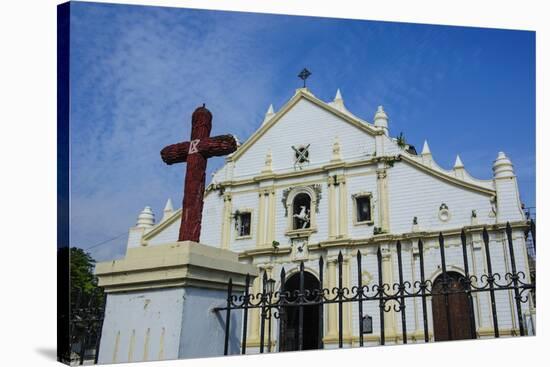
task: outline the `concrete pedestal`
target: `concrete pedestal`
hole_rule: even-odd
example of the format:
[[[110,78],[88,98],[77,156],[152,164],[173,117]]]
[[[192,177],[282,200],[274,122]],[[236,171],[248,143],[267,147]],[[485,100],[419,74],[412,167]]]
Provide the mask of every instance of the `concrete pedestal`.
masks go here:
[[[106,309],[99,354],[99,363],[107,363],[219,356],[223,355],[225,324],[225,313],[215,313],[212,309],[226,304],[228,278],[233,279],[233,293],[244,292],[244,282],[247,272],[253,278],[257,276],[257,270],[254,266],[238,262],[237,253],[187,241],[169,244],[129,249],[124,259],[96,264],[96,271],[100,286],[105,288],[107,295]],[[229,354],[239,354],[241,331],[241,314],[233,311],[230,326]]]

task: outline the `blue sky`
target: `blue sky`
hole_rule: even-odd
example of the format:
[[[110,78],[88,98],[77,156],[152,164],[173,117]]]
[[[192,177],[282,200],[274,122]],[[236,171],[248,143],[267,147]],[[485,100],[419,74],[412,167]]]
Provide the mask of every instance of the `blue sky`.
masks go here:
[[[435,160],[445,168],[451,168],[457,153],[473,177],[488,179],[492,177],[491,165],[498,151],[504,151],[514,162],[523,203],[535,207],[535,32],[304,17],[72,2],[71,16],[71,245],[86,248],[114,237],[120,237],[88,250],[99,261],[123,257],[127,231],[145,205],[150,205],[159,220],[167,198],[172,198],[176,207],[180,207],[185,165],[165,166],[158,153],[166,145],[188,139],[190,132],[190,114],[199,105],[205,102],[214,115],[212,134],[234,133],[243,141],[258,128],[270,103],[278,110],[302,83],[296,76],[304,66],[313,72],[307,86],[322,100],[332,100],[337,88],[341,89],[347,108],[355,114],[371,122],[377,105],[383,105],[390,118],[390,135],[397,136],[402,131],[408,142],[420,149],[427,138]],[[208,175],[223,164],[223,158],[213,158],[208,162]]]

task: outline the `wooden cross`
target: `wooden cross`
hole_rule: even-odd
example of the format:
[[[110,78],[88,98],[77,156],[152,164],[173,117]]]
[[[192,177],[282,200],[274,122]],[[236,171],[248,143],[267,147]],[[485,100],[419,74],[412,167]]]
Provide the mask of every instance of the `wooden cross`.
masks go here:
[[[196,109],[192,116],[191,141],[170,145],[161,150],[161,157],[164,162],[169,165],[177,163],[187,162],[180,230],[178,240],[199,242],[201,226],[207,159],[214,156],[222,156],[234,152],[237,148],[237,142],[232,135],[225,135],[210,137],[212,122],[212,114],[204,105]]]

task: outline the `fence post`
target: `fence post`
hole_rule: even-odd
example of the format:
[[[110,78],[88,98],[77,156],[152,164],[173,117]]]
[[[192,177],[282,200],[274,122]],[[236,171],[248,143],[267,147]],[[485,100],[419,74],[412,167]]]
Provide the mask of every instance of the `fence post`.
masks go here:
[[[230,317],[231,307],[232,285],[232,278],[229,278],[227,293],[227,300],[226,321],[225,330],[224,351],[224,355],[228,355],[229,336],[230,326]]]
[[[418,242],[419,255],[420,265],[420,271],[421,281],[420,285],[421,293],[422,306],[423,320],[424,338],[426,343],[429,342],[428,322],[427,317],[426,293],[426,288],[427,286],[425,280],[424,262],[423,247],[423,243],[421,239],[419,239]]]
[[[279,351],[285,351],[285,340],[286,324],[285,301],[286,296],[285,292],[285,288],[286,274],[284,267],[282,267],[280,275],[281,282],[279,300],[279,306],[280,304],[279,313],[279,325],[280,323],[279,332]]]
[[[320,296],[319,303],[319,329],[318,336],[319,334],[318,345],[318,349],[323,349],[323,345],[324,323],[324,308],[323,273],[324,263],[322,255],[319,259],[319,279],[320,285],[319,289],[320,293],[319,298]]]
[[[385,344],[385,334],[384,315],[385,301],[384,292],[384,288],[382,272],[382,261],[381,248],[379,245],[377,252],[378,274],[378,290],[379,306],[380,328],[380,344],[383,345]]]
[[[247,329],[248,308],[249,298],[250,276],[251,275],[247,274],[245,280],[245,289],[244,302],[243,300],[244,305],[243,326],[243,332],[242,345],[241,354],[246,354]]]
[[[301,260],[299,270],[299,295],[297,299],[299,303],[298,326],[298,350],[303,350],[303,321],[304,317],[303,310],[303,302],[305,301],[304,290],[304,264]]]
[[[364,345],[363,334],[363,300],[362,273],[361,254],[359,249],[357,252],[357,264],[358,282],[358,286],[357,290],[358,294],[358,310],[359,316],[358,314],[359,324],[359,343],[361,347]]]
[[[512,234],[512,230],[511,226],[508,221],[506,227],[506,232],[508,240],[509,249],[510,255],[510,259],[512,270],[512,278],[514,286],[514,291],[518,321],[519,325],[520,335],[524,337],[525,333],[521,308],[520,293],[519,295],[518,282],[519,276],[516,269],[515,255],[514,252]]]
[[[471,281],[469,271],[469,267],[467,253],[466,235],[464,229],[462,229],[461,234],[461,241],[463,257],[463,261],[465,276],[464,284],[465,288],[465,292],[467,297],[470,310],[469,315],[470,327],[472,340],[476,338],[476,327],[472,296],[471,291]]]
[[[338,334],[339,342],[339,348],[343,348],[343,288],[342,269],[343,257],[341,251],[339,251],[338,260],[338,312],[339,316],[338,320],[339,326]]]
[[[495,338],[499,337],[498,323],[496,306],[494,288],[494,279],[492,270],[490,250],[489,247],[489,237],[488,232],[486,227],[484,227],[483,232],[483,239],[485,247],[487,266],[488,274],[487,281],[489,285],[489,289],[491,301],[491,306],[493,319],[494,333]]]
[[[267,275],[267,273],[264,269],[264,274],[262,280],[262,291],[260,300],[259,305],[261,305],[260,329],[260,353],[263,353],[264,351],[265,327],[266,311],[265,305],[266,297]]]
[[[400,306],[402,326],[403,344],[407,344],[407,339],[406,318],[406,307],[404,295],[404,290],[405,286],[403,280],[402,257],[402,252],[401,243],[399,239],[397,242],[398,270],[399,278],[399,284]]]

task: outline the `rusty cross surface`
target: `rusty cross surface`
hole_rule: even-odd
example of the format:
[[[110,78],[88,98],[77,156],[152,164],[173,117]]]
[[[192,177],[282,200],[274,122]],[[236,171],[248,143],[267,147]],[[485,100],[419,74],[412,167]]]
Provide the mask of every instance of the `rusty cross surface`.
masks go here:
[[[204,105],[195,110],[192,116],[192,128],[190,141],[173,144],[161,149],[161,157],[164,162],[169,165],[177,163],[187,162],[180,230],[178,240],[199,242],[201,226],[207,159],[214,156],[222,156],[234,152],[237,148],[237,142],[232,135],[225,135],[210,137],[212,122],[212,114]]]

